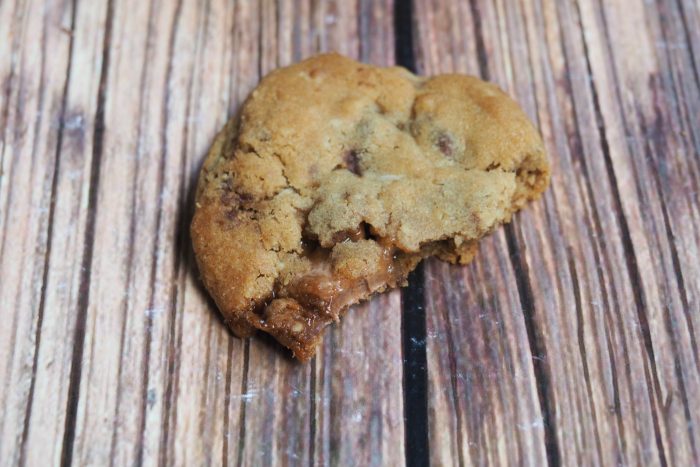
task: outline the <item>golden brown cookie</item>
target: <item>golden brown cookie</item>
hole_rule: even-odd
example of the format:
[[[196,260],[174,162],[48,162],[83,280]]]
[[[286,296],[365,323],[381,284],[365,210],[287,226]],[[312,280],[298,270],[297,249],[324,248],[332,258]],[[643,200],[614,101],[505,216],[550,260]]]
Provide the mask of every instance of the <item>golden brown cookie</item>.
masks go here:
[[[265,77],[243,105],[239,118],[229,122],[218,135],[202,168],[191,230],[195,253],[203,280],[233,332],[244,337],[259,329],[271,334],[303,361],[313,356],[325,328],[353,304],[377,292],[405,284],[408,273],[426,256],[435,255],[450,262],[465,264],[474,257],[477,240],[511,218],[511,214],[542,193],[549,181],[549,168],[540,137],[518,105],[494,85],[469,76],[443,75],[425,79],[398,67],[382,68],[362,64],[336,54],[319,55],[294,65],[277,70]]]

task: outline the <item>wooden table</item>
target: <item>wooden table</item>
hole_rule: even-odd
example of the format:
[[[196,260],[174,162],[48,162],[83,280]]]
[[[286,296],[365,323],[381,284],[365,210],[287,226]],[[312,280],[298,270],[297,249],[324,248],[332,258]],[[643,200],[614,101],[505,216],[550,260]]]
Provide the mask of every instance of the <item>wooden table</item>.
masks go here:
[[[0,15],[0,465],[371,465],[560,464],[689,465],[700,462],[700,7],[695,0],[414,0],[412,4],[387,0],[258,0],[1,0]],[[188,236],[194,180],[212,137],[266,72],[322,50],[333,50],[380,65],[399,63],[426,74],[454,71],[476,74],[495,82],[516,97],[541,130],[553,165],[552,185],[544,197],[481,243],[479,257],[467,268],[429,261],[411,277],[411,285],[355,308],[330,333],[311,364],[299,365],[269,339],[238,340],[226,330],[199,283]]]

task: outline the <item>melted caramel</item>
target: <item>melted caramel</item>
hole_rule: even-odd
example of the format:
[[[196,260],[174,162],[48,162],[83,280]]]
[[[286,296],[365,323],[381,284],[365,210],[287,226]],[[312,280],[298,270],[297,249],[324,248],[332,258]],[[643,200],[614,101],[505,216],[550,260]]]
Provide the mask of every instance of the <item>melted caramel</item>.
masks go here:
[[[384,290],[387,286],[394,287],[405,279],[405,274],[395,265],[397,258],[394,247],[384,247],[378,267],[362,278],[349,278],[334,272],[329,250],[319,247],[312,250],[307,247],[307,257],[311,262],[311,268],[304,274],[295,278],[287,285],[278,284],[274,298],[265,308],[262,314],[261,326],[291,348],[299,358],[304,359],[304,354],[309,342],[318,343],[322,329],[332,321],[337,321],[342,313],[350,306],[369,297],[372,293]]]

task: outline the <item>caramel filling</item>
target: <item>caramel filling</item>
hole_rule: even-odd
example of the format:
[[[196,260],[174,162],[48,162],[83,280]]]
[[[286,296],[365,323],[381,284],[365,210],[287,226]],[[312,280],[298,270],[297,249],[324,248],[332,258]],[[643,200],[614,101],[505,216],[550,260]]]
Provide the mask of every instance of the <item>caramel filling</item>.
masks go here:
[[[312,265],[307,272],[293,279],[286,285],[278,283],[272,300],[263,309],[260,325],[263,329],[272,334],[284,344],[290,347],[298,358],[304,359],[310,356],[308,343],[318,344],[322,329],[333,321],[337,321],[342,313],[350,306],[367,298],[374,293],[382,291],[388,286],[393,288],[404,280],[407,272],[396,266],[399,257],[394,247],[386,246],[381,249],[380,260],[373,263],[373,268],[360,277],[348,277],[334,269],[330,250],[318,247],[306,254]],[[346,241],[361,235],[353,232]]]
[[[382,259],[378,268],[362,278],[348,278],[333,272],[330,267],[330,259],[320,262],[315,259],[311,270],[306,274],[294,280],[280,295],[289,297],[294,299],[304,306],[323,316],[336,320],[344,309],[361,300],[386,284],[392,284],[396,282],[393,265],[394,253],[394,248],[383,248]]]

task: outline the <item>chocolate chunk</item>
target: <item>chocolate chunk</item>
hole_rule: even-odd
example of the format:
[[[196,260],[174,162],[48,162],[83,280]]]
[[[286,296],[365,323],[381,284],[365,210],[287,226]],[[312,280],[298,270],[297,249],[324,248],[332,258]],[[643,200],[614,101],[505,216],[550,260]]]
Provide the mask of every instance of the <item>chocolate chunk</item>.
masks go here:
[[[355,150],[356,149],[352,149],[347,151],[343,155],[343,160],[345,164],[345,168],[351,172],[357,175],[362,175],[360,166],[359,165],[359,151]]]
[[[445,156],[449,157],[453,156],[454,147],[454,143],[452,139],[449,135],[445,133],[441,133],[437,139],[437,145],[439,149]]]

